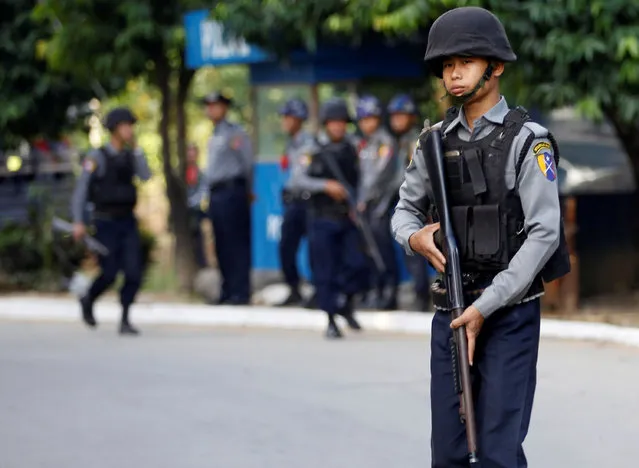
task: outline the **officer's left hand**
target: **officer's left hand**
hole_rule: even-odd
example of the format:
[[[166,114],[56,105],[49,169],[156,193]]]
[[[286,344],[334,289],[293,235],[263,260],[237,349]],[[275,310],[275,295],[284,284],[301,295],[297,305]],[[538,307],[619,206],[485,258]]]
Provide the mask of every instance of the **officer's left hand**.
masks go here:
[[[464,325],[465,325],[468,344],[469,363],[472,367],[476,341],[476,339],[479,334],[484,321],[484,318],[480,312],[475,306],[471,305],[464,312],[461,316],[451,322],[451,328],[456,329]]]

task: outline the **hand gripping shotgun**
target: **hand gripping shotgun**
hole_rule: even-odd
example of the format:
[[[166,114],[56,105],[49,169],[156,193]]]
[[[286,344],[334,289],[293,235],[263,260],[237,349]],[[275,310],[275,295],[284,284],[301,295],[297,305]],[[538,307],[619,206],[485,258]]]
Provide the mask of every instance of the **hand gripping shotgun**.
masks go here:
[[[459,249],[454,235],[449,207],[445,175],[444,153],[441,132],[440,128],[431,128],[427,123],[419,138],[419,142],[431,183],[435,207],[439,216],[443,253],[446,259],[444,281],[446,286],[448,302],[451,310],[452,320],[461,316],[465,309]],[[454,342],[450,343],[453,356],[453,366],[456,392],[460,394],[460,418],[465,423],[468,448],[468,459],[471,467],[475,468],[479,467],[476,427],[468,354],[468,346],[465,325],[453,331]]]

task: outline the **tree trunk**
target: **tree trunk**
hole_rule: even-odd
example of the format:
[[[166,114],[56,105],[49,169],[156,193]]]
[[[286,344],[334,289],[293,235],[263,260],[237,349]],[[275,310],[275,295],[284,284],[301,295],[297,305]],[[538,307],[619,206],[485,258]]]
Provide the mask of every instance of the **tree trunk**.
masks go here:
[[[183,48],[180,54],[180,67],[178,77],[178,82],[176,106],[177,128],[177,148],[179,172],[183,180],[185,181],[187,152],[187,121],[185,105],[188,93],[195,71],[186,69],[185,62],[185,53]]]
[[[190,232],[190,221],[187,206],[186,190],[183,181],[183,174],[177,175],[171,163],[170,120],[172,95],[170,83],[171,70],[167,60],[163,59],[156,61],[157,85],[161,93],[161,117],[159,127],[162,143],[162,164],[166,185],[166,190],[170,208],[170,222],[175,238],[175,264],[180,290],[186,292],[193,292],[194,280],[197,268],[192,238]]]
[[[639,185],[639,122],[635,121],[631,123],[623,121],[619,112],[613,107],[604,108],[604,113],[613,126],[620,141],[630,160],[637,185]],[[639,216],[633,216],[634,244],[635,249],[634,256],[634,275],[633,288],[639,288]],[[634,193],[634,199],[635,213],[639,213],[639,189]]]

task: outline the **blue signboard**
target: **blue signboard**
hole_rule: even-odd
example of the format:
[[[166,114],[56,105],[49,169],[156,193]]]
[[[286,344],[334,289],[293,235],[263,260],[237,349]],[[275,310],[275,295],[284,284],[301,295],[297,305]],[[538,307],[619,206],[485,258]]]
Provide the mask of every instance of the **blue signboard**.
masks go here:
[[[209,65],[216,65],[246,63],[255,63],[269,60],[269,56],[260,49],[249,45],[242,38],[230,39],[225,39],[223,26],[209,18],[209,10],[195,10],[184,15],[184,23],[186,38],[186,45],[185,54],[187,68],[194,69]]]

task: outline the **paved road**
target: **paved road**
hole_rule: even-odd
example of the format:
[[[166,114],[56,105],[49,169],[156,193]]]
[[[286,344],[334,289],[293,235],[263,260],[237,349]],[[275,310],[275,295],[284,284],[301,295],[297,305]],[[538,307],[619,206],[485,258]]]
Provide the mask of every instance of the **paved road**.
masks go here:
[[[122,339],[114,334],[114,325],[105,325],[94,334],[75,324],[0,322],[0,468],[419,468],[429,466],[428,355],[428,339],[369,334],[330,344],[314,333],[282,331],[146,327],[141,339]],[[532,429],[527,445],[531,468],[609,468],[635,466],[639,449],[639,350],[602,344],[544,341],[540,358],[540,378]]]

